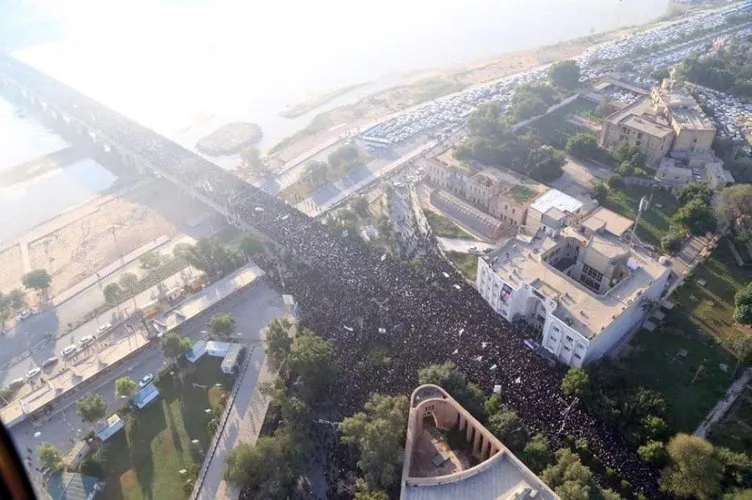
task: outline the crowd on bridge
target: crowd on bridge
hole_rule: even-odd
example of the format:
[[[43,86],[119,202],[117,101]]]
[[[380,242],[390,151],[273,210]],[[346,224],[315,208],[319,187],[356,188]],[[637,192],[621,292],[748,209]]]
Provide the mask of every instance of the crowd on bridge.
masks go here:
[[[421,367],[450,360],[488,394],[499,385],[504,402],[514,409],[532,431],[545,433],[555,450],[566,433],[586,439],[592,451],[605,465],[652,498],[656,496],[657,472],[639,459],[634,449],[628,447],[617,433],[576,405],[568,412],[569,403],[559,390],[563,369],[540,358],[523,344],[527,332],[513,327],[493,312],[477,293],[436,252],[423,256],[423,272],[411,269],[406,263],[372,252],[353,235],[343,236],[273,197],[249,185],[201,157],[8,56],[0,55],[0,74],[7,86],[11,77],[41,100],[112,138],[116,137],[123,158],[133,157],[223,211],[238,222],[257,229],[279,244],[287,260],[297,262],[300,271],[284,277],[283,291],[293,295],[301,306],[303,323],[333,342],[341,376],[329,394],[340,418],[359,411],[372,392],[408,395],[417,384],[417,372]],[[388,367],[377,371],[360,362],[373,341],[389,347],[392,359]],[[352,462],[342,460],[342,467],[352,469]]]

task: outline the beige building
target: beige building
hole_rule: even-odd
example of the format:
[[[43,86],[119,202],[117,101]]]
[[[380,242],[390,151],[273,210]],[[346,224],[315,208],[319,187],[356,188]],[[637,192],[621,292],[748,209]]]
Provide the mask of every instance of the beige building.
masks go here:
[[[656,113],[667,118],[675,134],[671,148],[672,156],[678,157],[711,151],[716,129],[712,122],[704,113],[694,98],[684,89],[676,86],[673,80],[665,79],[660,87],[656,87],[651,90],[651,98]]]
[[[657,166],[662,158],[670,153],[673,158],[685,159],[694,155],[710,152],[716,130],[710,119],[706,116],[693,97],[684,89],[676,86],[673,80],[665,79],[660,87],[653,88],[649,96],[644,97],[611,115],[605,119],[599,142],[602,148],[613,150],[624,142],[637,148],[646,156],[648,165]]]
[[[668,120],[661,116],[654,113],[652,101],[649,97],[645,97],[605,118],[599,141],[600,146],[608,150],[613,150],[623,143],[627,143],[641,151],[645,156],[649,165],[656,165],[670,150],[675,133]]]
[[[479,259],[476,285],[481,295],[495,311],[509,321],[521,318],[539,332],[538,342],[558,360],[571,366],[578,367],[601,358],[625,341],[633,331],[641,325],[646,313],[642,305],[647,297],[661,297],[671,270],[640,248],[630,245],[628,235],[632,221],[604,208],[600,208],[573,227],[566,227],[554,235],[534,238],[520,235],[509,240],[496,251]]]
[[[481,171],[474,171],[469,167],[459,164],[455,161],[450,162],[445,154],[441,157],[430,160],[427,167],[427,179],[431,184],[448,192],[497,219],[505,226],[518,227],[525,223],[528,208],[538,196],[549,189],[544,185],[513,172],[488,168]]]
[[[400,500],[455,500],[462,499],[485,500],[554,500],[560,498],[528,468],[503,444],[443,389],[437,385],[426,384],[417,388],[411,396],[401,484]],[[458,441],[446,438],[451,432],[467,443],[459,449],[455,449],[449,444]]]

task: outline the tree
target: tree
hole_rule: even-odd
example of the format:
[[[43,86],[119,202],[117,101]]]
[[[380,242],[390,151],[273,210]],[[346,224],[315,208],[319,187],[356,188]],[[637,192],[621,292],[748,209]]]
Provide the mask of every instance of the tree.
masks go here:
[[[171,360],[175,360],[186,352],[191,348],[191,342],[189,339],[180,336],[176,333],[168,333],[163,339],[161,343],[161,349],[164,356]]]
[[[721,482],[723,475],[723,465],[715,455],[713,445],[704,439],[695,436],[684,434],[678,434],[669,441],[667,448],[670,464],[663,471],[660,478],[660,485],[662,489],[682,498],[695,497],[700,500],[715,498],[721,493]]]
[[[528,441],[523,450],[522,457],[523,460],[534,472],[539,473],[550,464],[553,458],[549,448],[549,441],[543,434],[536,434]]]
[[[204,238],[199,239],[193,246],[186,248],[183,256],[188,263],[194,267],[206,273],[209,277],[214,278],[224,273],[236,268],[240,264],[237,260],[235,255],[231,254],[223,244],[215,238]]]
[[[312,401],[327,384],[334,378],[335,370],[333,350],[331,344],[317,335],[312,330],[302,329],[294,340],[290,353],[289,362],[291,371],[299,377],[301,382],[301,393],[306,401]]]
[[[607,199],[609,192],[609,188],[607,184],[602,181],[597,181],[592,187],[590,193],[593,199],[597,200],[601,204]]]
[[[677,189],[676,194],[677,201],[681,207],[694,199],[699,199],[705,204],[710,205],[713,196],[713,192],[705,183],[693,182],[685,185]]]
[[[540,476],[542,480],[552,488],[563,499],[588,499],[590,489],[589,484],[592,474],[590,470],[582,464],[578,456],[570,450],[566,448],[555,452],[556,462],[543,470]]]
[[[252,233],[246,231],[240,241],[240,247],[247,259],[251,259],[255,255],[263,254],[266,250],[266,247],[263,241]]]
[[[420,370],[418,375],[420,384],[432,384],[437,385],[445,390],[464,407],[479,420],[483,420],[484,416],[484,407],[485,399],[482,394],[475,390],[469,391],[468,389],[469,385],[464,374],[458,370],[455,364],[451,362],[444,362],[446,363],[430,365]]]
[[[553,64],[549,69],[549,78],[553,86],[559,88],[566,90],[573,90],[579,85],[580,69],[577,63],[571,59]]]
[[[106,304],[112,306],[119,304],[121,298],[123,294],[123,291],[118,284],[113,282],[114,283],[110,283],[104,287],[103,292]]]
[[[679,251],[684,240],[687,237],[688,233],[685,227],[676,225],[671,225],[667,234],[661,238],[661,246],[663,250],[669,253],[674,254]]]
[[[248,489],[250,498],[284,499],[291,497],[297,480],[306,461],[307,449],[306,442],[294,434],[290,429],[285,428],[276,431],[272,436],[263,436],[253,445],[243,443],[226,453],[225,463],[224,478],[239,489]]]
[[[642,167],[645,163],[646,159],[644,154],[636,147],[626,142],[621,142],[612,153],[612,155],[620,164],[625,162],[638,167]]]
[[[293,341],[290,332],[292,325],[287,318],[277,318],[270,323],[266,330],[265,343],[266,354],[269,358],[270,364],[274,369],[279,369],[290,354]]]
[[[77,402],[77,413],[84,422],[95,423],[101,421],[105,416],[107,409],[107,405],[105,399],[100,394],[94,393],[89,394]]]
[[[306,166],[302,177],[305,178],[309,186],[318,186],[327,181],[329,167],[327,163],[320,161],[311,161]]]
[[[295,395],[292,395],[286,386],[284,381],[281,377],[277,377],[273,382],[267,382],[261,385],[260,392],[264,395],[270,398],[270,405],[278,411],[281,416],[281,422],[285,425],[290,426],[294,432],[302,433],[306,433],[312,419],[311,410],[308,404]]]
[[[230,338],[235,331],[236,323],[234,319],[230,314],[224,313],[220,313],[212,316],[209,326],[212,333],[217,336],[225,339]]]
[[[52,278],[46,269],[36,269],[25,274],[22,278],[22,282],[25,288],[35,290],[41,294],[46,295],[51,283]]]
[[[567,372],[562,380],[561,385],[562,392],[567,396],[581,397],[587,389],[589,384],[589,380],[587,372],[581,368],[570,368]]]
[[[529,438],[527,430],[515,411],[506,409],[494,414],[489,417],[487,427],[496,437],[516,454],[521,452],[525,447]]]
[[[115,395],[119,397],[123,397],[130,398],[137,392],[139,388],[137,383],[130,377],[126,376],[118,378],[115,382]]]
[[[620,189],[625,187],[625,183],[622,176],[617,173],[612,174],[606,179],[606,183],[610,189]]]
[[[691,200],[686,204],[679,208],[672,218],[673,223],[684,226],[694,235],[701,235],[712,232],[716,229],[716,220],[713,214],[711,207],[700,199],[695,198]]]
[[[367,217],[369,214],[369,204],[367,198],[364,196],[360,196],[355,199],[352,205],[353,210],[362,217]]]
[[[659,441],[651,440],[638,448],[638,453],[641,459],[646,462],[655,464],[659,466],[664,465],[666,458],[665,444]]]
[[[257,173],[264,173],[266,170],[264,162],[261,157],[261,152],[257,147],[253,146],[244,147],[240,152],[240,157],[247,168]]]
[[[569,137],[566,142],[565,149],[569,154],[578,158],[585,159],[593,158],[597,156],[599,152],[599,148],[597,139],[592,133],[580,132]]]
[[[562,153],[548,146],[543,146],[530,152],[528,163],[528,175],[533,178],[542,182],[550,182],[560,177],[563,173],[563,166],[565,163],[565,158]]]
[[[746,363],[752,360],[752,335],[737,330],[728,341],[732,351],[737,358],[737,363],[734,371],[732,377],[735,376],[741,363]],[[749,310],[752,309],[751,305],[747,304],[744,308],[747,312],[742,314],[749,314]]]
[[[336,150],[328,155],[327,159],[330,165],[335,168],[341,168],[343,167],[348,168],[354,166],[358,159],[360,154],[358,148],[353,144],[347,144],[340,147]]]
[[[357,463],[359,469],[363,472],[370,487],[387,489],[400,477],[403,454],[403,445],[405,436],[405,423],[408,412],[408,402],[405,396],[386,396],[378,394],[372,394],[363,411],[344,419],[339,425],[343,443],[356,446],[360,452],[360,458]]]
[[[143,269],[147,271],[154,271],[160,267],[162,263],[162,258],[160,254],[154,251],[150,251],[143,255],[139,258],[140,266]]]
[[[136,274],[130,272],[126,272],[120,276],[118,282],[124,293],[132,297],[133,298],[134,308],[138,307],[135,300],[135,296],[138,290],[139,282],[138,278]]]
[[[26,304],[25,292],[19,288],[15,288],[6,296],[7,300],[7,304],[12,311],[18,311],[24,308]]]
[[[752,212],[752,185],[748,184],[738,184],[724,188],[719,194],[717,201],[717,213],[720,220],[731,226],[732,226],[738,221],[746,217],[748,218]]]
[[[60,450],[53,446],[52,444],[46,442],[41,444],[38,450],[38,457],[40,462],[43,467],[48,469],[53,472],[62,471],[64,467],[63,458]]]
[[[736,489],[728,493],[726,493],[723,498],[723,500],[752,500],[752,489]]]

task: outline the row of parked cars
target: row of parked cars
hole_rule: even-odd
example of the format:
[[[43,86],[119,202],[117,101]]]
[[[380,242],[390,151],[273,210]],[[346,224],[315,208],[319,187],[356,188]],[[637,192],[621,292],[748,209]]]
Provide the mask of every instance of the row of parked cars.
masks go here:
[[[39,366],[34,367],[27,371],[24,378],[20,377],[9,382],[6,386],[11,389],[15,389],[24,384],[27,380],[31,381],[41,374],[42,370],[54,366],[62,359],[67,359],[73,356],[80,349],[84,349],[90,346],[96,339],[95,335],[88,335],[79,339],[78,344],[71,344],[63,348],[58,356],[53,356],[47,359]],[[98,327],[98,333],[100,334],[105,332],[112,328],[111,323],[106,323]]]
[[[743,133],[743,123],[752,118],[752,104],[743,102],[734,96],[710,89],[696,88],[695,93],[701,104],[707,109],[711,110],[718,129],[718,134],[728,137],[735,140],[744,140]]]
[[[399,144],[424,132],[444,139],[463,125],[467,116],[479,106],[490,101],[499,102],[504,110],[508,109],[515,90],[518,86],[527,83],[544,82],[548,79],[546,67],[540,67],[527,72],[509,76],[496,82],[437,99],[423,106],[381,123],[363,133],[363,137],[372,138],[384,141],[384,145]],[[581,68],[581,80],[587,81],[604,76],[605,70],[592,64],[594,60],[610,60],[622,58],[633,53],[636,48],[678,43],[688,35],[700,29],[723,26],[729,16],[752,12],[752,2],[748,2],[741,7],[737,6],[720,11],[695,15],[685,20],[644,31],[621,39],[593,46],[575,60]],[[649,65],[662,66],[673,64],[707,44],[707,40],[703,39],[682,44],[677,47],[646,55],[642,62]],[[649,88],[654,82],[648,78],[635,75],[637,86]]]

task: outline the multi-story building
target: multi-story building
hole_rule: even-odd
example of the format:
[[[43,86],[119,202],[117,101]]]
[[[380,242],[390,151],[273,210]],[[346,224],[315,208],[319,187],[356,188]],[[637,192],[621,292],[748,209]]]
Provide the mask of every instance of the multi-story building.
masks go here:
[[[657,166],[661,159],[669,154],[674,158],[685,160],[695,155],[710,152],[716,131],[712,122],[704,113],[693,97],[684,89],[676,85],[673,79],[665,79],[660,87],[654,87],[649,95],[610,115],[604,121],[599,142],[602,148],[612,150],[624,143],[630,144],[645,154],[648,165]]]
[[[651,91],[651,97],[654,109],[657,114],[666,117],[669,121],[675,135],[671,147],[671,155],[678,158],[684,158],[693,154],[711,151],[712,144],[716,133],[716,129],[712,122],[704,113],[694,98],[684,89],[676,86],[674,81],[670,79],[664,79],[660,87],[654,87]]]
[[[643,97],[630,105],[608,116],[604,121],[599,141],[600,146],[608,150],[613,150],[622,144],[626,143],[636,148],[644,154],[649,165],[656,165],[670,150],[675,133],[669,122],[666,118],[654,113],[651,97]]]
[[[490,168],[475,172],[469,167],[455,162],[451,163],[445,158],[441,159],[435,158],[428,162],[427,171],[427,180],[434,186],[450,193],[501,222],[506,227],[518,227],[524,225],[529,207],[539,195],[547,191],[546,186],[513,172]]]
[[[441,387],[429,383],[417,388],[411,395],[403,463],[400,500],[455,500],[459,499],[554,500],[560,498],[514,455],[511,451]],[[447,439],[450,433],[454,433],[455,439]],[[494,389],[496,393],[501,393],[499,387]]]
[[[540,232],[535,237],[521,236],[511,239],[493,253],[479,259],[476,283],[478,290],[495,311],[511,322],[521,318],[539,332],[538,342],[560,362],[577,367],[600,358],[624,341],[642,322],[646,315],[646,302],[663,294],[671,270],[654,259],[645,251],[627,244],[625,236],[633,222],[601,207],[574,227],[566,227],[553,234]]]

